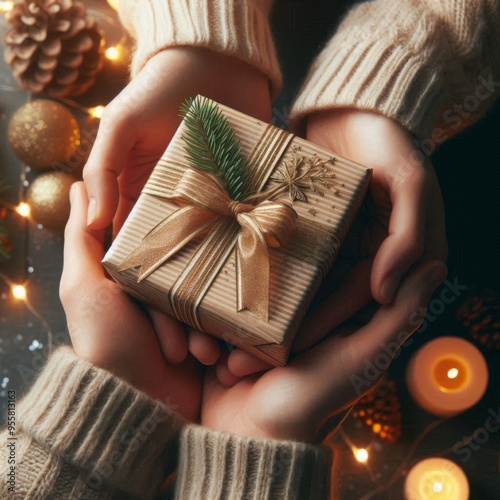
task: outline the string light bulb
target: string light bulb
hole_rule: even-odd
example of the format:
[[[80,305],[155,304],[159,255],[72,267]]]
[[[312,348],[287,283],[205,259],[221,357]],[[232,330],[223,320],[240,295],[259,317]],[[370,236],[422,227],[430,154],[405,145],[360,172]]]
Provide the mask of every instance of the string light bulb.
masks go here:
[[[22,285],[12,285],[12,293],[15,299],[25,301],[27,297],[27,295],[26,288]]]
[[[105,107],[101,105],[100,105],[89,109],[89,113],[93,118],[100,119],[102,118]]]
[[[14,5],[14,1],[0,1],[0,13],[4,13],[9,12],[13,9]]]
[[[118,4],[119,0],[107,0],[108,3],[114,10],[118,10]]]
[[[30,206],[27,203],[23,202],[19,204],[16,209],[17,213],[23,217],[29,217],[31,210]]]
[[[369,456],[368,451],[364,448],[355,448],[353,451],[355,457],[358,462],[362,463],[366,463],[368,460]]]
[[[112,46],[108,48],[107,48],[105,52],[105,56],[108,60],[113,61],[115,61],[119,59],[121,55],[121,51],[119,46]]]

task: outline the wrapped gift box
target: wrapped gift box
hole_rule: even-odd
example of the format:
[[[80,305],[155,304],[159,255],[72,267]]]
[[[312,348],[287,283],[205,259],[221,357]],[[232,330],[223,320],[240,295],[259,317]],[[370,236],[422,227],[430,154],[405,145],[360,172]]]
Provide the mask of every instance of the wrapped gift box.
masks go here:
[[[187,151],[188,128],[185,119],[158,163],[127,220],[103,260],[103,264],[113,278],[129,293],[143,302],[203,331],[242,348],[275,365],[285,365],[295,334],[311,301],[335,259],[367,191],[371,170],[363,167],[280,129],[198,96],[195,102],[217,108],[234,132],[246,164],[251,195],[239,201],[232,201],[220,179],[195,167]]]

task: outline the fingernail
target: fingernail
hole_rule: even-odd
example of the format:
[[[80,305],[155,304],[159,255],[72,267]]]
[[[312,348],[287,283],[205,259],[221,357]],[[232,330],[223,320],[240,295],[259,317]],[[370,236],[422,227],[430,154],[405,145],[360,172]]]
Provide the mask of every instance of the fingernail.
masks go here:
[[[442,283],[446,277],[448,272],[447,266],[443,263],[441,263],[431,272],[430,276],[430,280],[432,283],[434,287],[435,287]]]
[[[395,272],[388,277],[383,284],[381,288],[381,294],[384,299],[389,302],[392,300],[398,286],[401,280],[401,273]]]
[[[76,187],[75,184],[72,184],[70,188],[69,194],[70,204],[72,204],[74,200]]]
[[[88,211],[87,221],[87,225],[91,225],[94,221],[96,217],[97,211],[97,206],[96,201],[92,196],[89,200]]]

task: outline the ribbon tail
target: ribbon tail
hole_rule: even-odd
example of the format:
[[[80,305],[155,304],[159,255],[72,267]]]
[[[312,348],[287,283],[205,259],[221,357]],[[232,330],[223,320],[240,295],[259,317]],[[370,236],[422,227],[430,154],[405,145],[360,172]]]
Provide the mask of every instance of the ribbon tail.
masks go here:
[[[236,249],[237,289],[238,312],[246,308],[262,320],[267,322],[269,318],[269,306],[270,268],[268,247],[264,236],[255,221],[240,214],[239,221],[242,228],[238,238]]]
[[[127,256],[119,267],[119,271],[141,266],[137,282],[141,281],[147,277],[200,233],[213,223],[219,217],[215,213],[196,206],[186,206],[176,211],[145,235],[141,243]]]

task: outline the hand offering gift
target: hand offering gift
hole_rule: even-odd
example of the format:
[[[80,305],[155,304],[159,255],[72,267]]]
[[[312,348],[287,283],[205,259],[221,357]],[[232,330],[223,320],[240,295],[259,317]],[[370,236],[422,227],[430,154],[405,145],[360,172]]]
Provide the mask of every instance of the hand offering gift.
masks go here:
[[[157,164],[138,201],[103,261],[111,276],[133,296],[195,328],[230,342],[274,365],[285,365],[296,332],[314,295],[333,262],[367,191],[371,171],[279,129],[199,96],[184,105],[184,119],[163,156]]]

